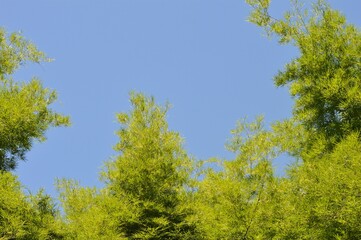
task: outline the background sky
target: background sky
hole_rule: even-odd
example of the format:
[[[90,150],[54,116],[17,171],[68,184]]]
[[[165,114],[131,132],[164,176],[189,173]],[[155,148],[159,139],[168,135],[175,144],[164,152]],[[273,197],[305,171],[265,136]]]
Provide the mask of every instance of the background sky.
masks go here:
[[[18,0],[1,0],[0,15],[0,25],[9,32],[20,31],[50,57],[54,58],[54,62],[22,67],[14,76],[19,80],[28,80],[33,76],[39,77],[47,87],[57,90],[60,100],[53,105],[54,109],[71,116],[72,127],[51,129],[46,134],[48,140],[43,143],[35,143],[33,148],[27,155],[27,161],[20,163],[16,173],[24,185],[33,193],[42,187],[52,195],[56,194],[54,183],[56,178],[70,178],[78,180],[83,186],[101,186],[98,176],[104,162],[117,154],[112,149],[118,140],[115,133],[119,127],[115,118],[116,113],[130,110],[129,92],[133,90],[154,96],[159,103],[171,102],[173,108],[169,111],[168,120],[171,129],[180,132],[185,141],[185,148],[192,155],[200,159],[215,157],[231,159],[233,155],[225,150],[225,144],[238,119],[248,116],[250,120],[261,114],[265,116],[266,124],[291,116],[293,100],[288,96],[288,89],[274,87],[272,77],[288,62],[298,54],[292,46],[279,46],[276,40],[266,39],[261,29],[246,21],[250,8],[241,0],[51,0],[22,1]],[[361,26],[361,1],[334,1],[330,4],[345,14],[349,22]],[[274,0],[272,10],[276,17],[289,6],[287,0]],[[290,159],[281,158],[275,166],[285,166]]]

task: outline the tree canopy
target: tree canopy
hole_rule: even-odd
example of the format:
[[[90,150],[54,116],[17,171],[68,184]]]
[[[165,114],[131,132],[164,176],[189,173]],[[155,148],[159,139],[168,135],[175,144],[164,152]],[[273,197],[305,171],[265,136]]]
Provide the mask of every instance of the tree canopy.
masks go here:
[[[45,140],[45,131],[51,126],[64,126],[69,125],[69,118],[53,111],[50,106],[57,98],[55,91],[43,87],[39,79],[34,78],[27,82],[18,82],[13,79],[12,75],[19,67],[27,62],[39,63],[42,61],[49,61],[45,54],[37,49],[33,44],[25,40],[22,36],[17,33],[13,33],[8,36],[4,29],[0,29],[0,104],[1,108],[0,115],[0,170],[8,171],[15,169],[18,160],[24,160],[26,152],[30,150],[34,140],[42,141]]]
[[[227,147],[234,155],[233,159],[212,158],[204,161],[197,160],[186,152],[180,134],[169,129],[166,119],[169,107],[157,104],[154,98],[135,92],[130,93],[131,111],[116,115],[121,128],[117,132],[119,140],[114,148],[116,155],[106,162],[100,174],[104,185],[100,188],[83,187],[75,180],[61,179],[57,181],[62,211],[57,208],[54,200],[42,191],[36,194],[24,194],[22,185],[9,170],[14,169],[18,160],[23,160],[35,140],[44,141],[46,130],[51,126],[69,125],[69,118],[53,111],[49,105],[57,99],[55,92],[43,87],[37,78],[25,83],[16,82],[11,77],[15,70],[27,61],[36,62],[47,60],[44,54],[18,34],[7,36],[4,30],[0,30],[0,160],[0,239],[361,239],[361,174],[361,143],[360,139],[361,121],[361,67],[361,32],[357,27],[347,22],[345,17],[323,0],[316,1],[309,9],[296,0],[292,0],[293,8],[281,18],[271,15],[269,0],[245,0],[253,8],[248,20],[265,29],[270,36],[277,36],[281,44],[291,44],[299,50],[297,57],[289,62],[274,78],[275,86],[288,86],[295,101],[292,118],[265,126],[262,116],[252,121],[242,120],[237,123]],[[278,177],[273,166],[274,160],[285,153],[294,159],[284,175]]]
[[[323,134],[332,142],[336,142],[352,132],[360,130],[360,80],[361,72],[360,63],[361,33],[357,27],[347,22],[345,16],[336,10],[332,9],[326,1],[320,0],[315,2],[311,11],[307,11],[299,1],[293,0],[294,10],[285,13],[284,18],[279,20],[272,17],[269,12],[270,0],[246,0],[254,9],[250,17],[250,21],[266,29],[268,34],[278,36],[281,44],[291,43],[299,49],[299,56],[286,65],[284,70],[280,71],[275,77],[275,86],[282,86],[289,85],[290,94],[295,97],[294,116],[300,122],[310,131],[314,131],[318,134]]]

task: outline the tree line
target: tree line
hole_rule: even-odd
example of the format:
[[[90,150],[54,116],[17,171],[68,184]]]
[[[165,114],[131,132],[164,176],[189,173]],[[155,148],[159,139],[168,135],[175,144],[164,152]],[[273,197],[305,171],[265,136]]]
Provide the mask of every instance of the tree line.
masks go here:
[[[291,118],[265,126],[261,116],[253,121],[240,120],[232,131],[232,138],[227,144],[227,148],[236,155],[233,160],[212,159],[201,161],[189,156],[183,147],[183,141],[179,133],[169,129],[166,119],[169,107],[157,104],[154,98],[135,92],[130,93],[131,111],[117,114],[117,119],[120,125],[117,133],[119,140],[115,147],[118,156],[107,162],[100,174],[104,184],[103,188],[84,187],[74,180],[62,179],[57,182],[61,210],[54,205],[55,200],[41,190],[36,194],[25,194],[22,185],[12,171],[31,148],[34,141],[45,141],[45,131],[50,127],[67,126],[71,123],[69,117],[53,111],[50,105],[57,99],[56,92],[43,86],[37,78],[26,82],[15,81],[12,76],[17,69],[28,62],[37,63],[50,60],[37,47],[17,33],[7,34],[4,28],[0,30],[0,239],[223,239],[361,239],[361,138],[361,32],[357,27],[347,22],[345,17],[323,0],[316,0],[310,8],[295,0],[291,0],[294,7],[281,18],[276,18],[269,13],[270,0],[245,0],[252,8],[249,21],[264,29],[267,34],[278,38],[280,44],[290,44],[298,49],[298,57],[289,62],[273,79],[276,86],[288,87],[294,101],[293,114]],[[282,154],[287,154],[295,160],[282,177],[276,175],[271,163]],[[217,163],[219,167],[209,167],[210,163]]]

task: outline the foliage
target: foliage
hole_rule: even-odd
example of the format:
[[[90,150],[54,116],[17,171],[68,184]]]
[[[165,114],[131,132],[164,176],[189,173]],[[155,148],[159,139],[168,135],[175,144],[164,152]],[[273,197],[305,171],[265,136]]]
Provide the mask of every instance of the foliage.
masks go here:
[[[54,112],[49,107],[56,99],[56,92],[43,87],[39,80],[33,79],[27,83],[19,83],[14,81],[11,76],[19,67],[27,61],[36,62],[47,60],[42,52],[38,51],[34,45],[23,39],[21,35],[14,33],[7,37],[4,30],[0,28],[0,104],[1,108],[0,115],[0,170],[6,171],[15,169],[18,160],[24,160],[26,152],[31,149],[32,144],[34,140],[44,141],[45,137],[44,132],[51,126],[63,126],[69,124],[69,118]]]
[[[107,169],[105,173],[105,179],[108,183],[107,187],[112,195],[128,205],[132,205],[133,217],[129,219],[119,218],[119,227],[125,232],[125,236],[133,238],[160,239],[170,238],[175,239],[184,239],[193,234],[194,227],[187,223],[186,218],[189,210],[181,204],[186,196],[185,189],[190,172],[191,162],[182,147],[182,141],[178,133],[168,130],[168,126],[165,120],[167,109],[156,105],[153,98],[148,98],[141,94],[132,93],[130,98],[133,109],[131,113],[124,113],[118,114],[118,119],[122,126],[118,133],[120,140],[114,149],[121,152],[115,161],[107,164]]]
[[[358,134],[351,134],[346,138],[341,140],[331,153],[326,154],[320,158],[305,159],[305,164],[294,169],[290,173],[288,197],[285,202],[294,207],[287,215],[285,221],[289,222],[290,226],[285,232],[285,237],[295,234],[298,238],[313,239],[358,239],[361,237],[360,224],[359,220],[361,215],[360,181],[358,180],[361,176],[359,170],[361,166],[360,142]]]
[[[115,160],[108,162],[102,176],[107,186],[100,192],[94,189],[80,188],[68,182],[60,186],[63,192],[62,199],[70,229],[75,233],[75,239],[97,239],[104,235],[106,240],[113,236],[135,239],[194,239],[196,233],[195,226],[186,219],[191,213],[191,209],[184,204],[188,195],[186,188],[191,168],[191,161],[182,148],[182,142],[178,133],[169,130],[165,118],[167,109],[156,105],[154,99],[146,97],[141,94],[132,93],[130,97],[133,109],[130,113],[118,113],[118,119],[122,126],[118,133],[121,141],[114,147],[120,154]]]
[[[60,192],[60,197],[66,218],[65,223],[67,227],[67,239],[125,239],[122,233],[118,233],[116,222],[114,220],[119,215],[126,217],[131,217],[132,213],[128,207],[109,195],[105,190],[99,191],[94,188],[88,188],[80,187],[77,182],[66,180],[59,180],[57,184]]]
[[[285,70],[277,74],[274,83],[278,86],[290,85],[290,94],[295,97],[294,115],[292,119],[273,124],[272,129],[268,131],[262,129],[260,119],[250,124],[241,123],[233,132],[234,136],[229,146],[237,154],[235,159],[230,161],[221,161],[221,170],[208,169],[199,185],[196,204],[199,223],[207,239],[360,239],[358,220],[360,216],[359,181],[358,170],[361,159],[359,131],[361,126],[358,111],[360,75],[360,31],[346,21],[340,13],[332,9],[323,1],[317,1],[310,15],[298,1],[294,1],[294,10],[286,13],[283,19],[276,19],[269,14],[270,0],[248,0],[253,9],[249,20],[266,29],[268,35],[277,34],[281,44],[292,43],[299,49],[300,56],[287,65]],[[287,153],[298,159],[285,177],[275,177],[271,166],[272,160],[282,153]]]
[[[318,0],[310,11],[296,0],[292,0],[293,9],[278,19],[270,15],[270,0],[245,0],[253,8],[249,20],[265,29],[269,35],[277,35],[281,44],[292,44],[299,49],[299,55],[274,77],[276,86],[289,86],[291,95],[295,98],[293,118],[271,124],[269,130],[263,125],[263,118],[257,118],[254,122],[240,121],[232,132],[233,136],[226,146],[234,155],[234,160],[213,159],[197,162],[190,158],[184,149],[179,134],[168,129],[166,118],[168,108],[157,105],[154,99],[139,93],[131,93],[130,98],[132,109],[129,113],[121,113],[117,115],[121,127],[117,134],[120,139],[114,150],[119,154],[106,164],[101,174],[105,186],[100,189],[80,186],[76,181],[58,180],[58,185],[64,216],[60,216],[51,198],[41,191],[36,195],[25,195],[19,182],[13,174],[2,170],[0,177],[0,239],[361,239],[361,182],[361,150],[360,133],[361,127],[360,68],[361,32],[324,1]],[[34,46],[16,34],[6,38],[3,29],[0,33],[0,105],[3,110],[0,114],[0,170],[14,169],[17,159],[23,159],[33,140],[42,140],[46,129],[50,126],[66,125],[69,119],[51,111],[48,105],[55,100],[55,93],[41,86],[39,81],[33,80],[28,83],[15,83],[9,76],[25,61],[38,62],[46,58]],[[276,176],[272,162],[284,153],[296,159],[283,176]],[[207,163],[218,163],[217,167],[207,167]]]
[[[0,239],[22,239],[26,240],[37,239],[63,239],[65,233],[59,217],[59,213],[55,208],[54,204],[50,197],[41,191],[37,194],[33,196],[27,196],[23,193],[23,189],[20,183],[12,173],[6,172],[0,172]]]
[[[51,126],[61,126],[70,124],[68,118],[52,111],[48,106],[56,100],[56,92],[43,87],[40,81],[35,78],[28,82],[15,82],[11,76],[19,67],[27,62],[33,62],[37,63],[50,60],[32,44],[24,39],[20,34],[14,33],[8,36],[4,29],[0,29],[0,147],[0,239],[63,239],[65,233],[59,214],[52,199],[42,191],[34,195],[25,195],[23,187],[14,175],[6,171],[14,170],[18,160],[25,160],[25,154],[31,147],[34,140],[45,141],[45,131]]]
[[[229,149],[236,153],[237,155],[235,160],[223,162],[223,170],[218,172],[213,169],[208,169],[204,178],[199,187],[198,196],[197,213],[199,214],[200,222],[207,239],[247,239],[254,231],[255,223],[260,215],[262,205],[266,204],[266,194],[272,187],[274,178],[271,160],[275,157],[276,154],[270,140],[270,133],[264,130],[262,126],[262,119],[260,118],[254,122],[249,124],[240,122],[235,130],[233,130],[234,137],[228,145]]]
[[[361,103],[361,70],[360,65],[361,33],[354,25],[347,23],[345,17],[335,10],[331,9],[326,2],[319,0],[314,6],[311,14],[304,10],[298,1],[294,1],[294,11],[285,13],[284,19],[278,20],[271,18],[268,12],[270,2],[262,0],[247,1],[254,9],[249,20],[267,29],[268,33],[278,35],[282,44],[292,41],[299,50],[300,56],[287,64],[284,71],[279,72],[275,79],[275,85],[280,86],[289,85],[291,95],[296,97],[294,108],[294,117],[301,122],[310,131],[314,131],[318,134],[324,134],[328,138],[331,145],[338,141],[348,134],[354,131],[360,131],[361,123],[360,115]]]
[[[20,66],[24,64],[28,61],[32,62],[39,63],[43,61],[50,61],[50,59],[46,58],[45,54],[37,49],[35,45],[26,40],[18,33],[13,33],[7,36],[6,32],[2,27],[0,30],[0,80],[4,80],[8,76],[14,73]]]

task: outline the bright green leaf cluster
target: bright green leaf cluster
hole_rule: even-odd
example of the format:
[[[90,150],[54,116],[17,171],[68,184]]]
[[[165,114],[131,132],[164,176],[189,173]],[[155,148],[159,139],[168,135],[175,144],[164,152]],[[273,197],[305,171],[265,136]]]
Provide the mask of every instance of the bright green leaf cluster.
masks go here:
[[[18,180],[12,173],[6,172],[0,172],[0,239],[18,239],[22,240],[43,239],[61,239],[65,236],[62,221],[61,223],[59,213],[55,208],[52,199],[41,191],[37,195],[31,196],[26,196],[23,192],[24,190]]]
[[[182,147],[182,140],[178,133],[169,130],[165,117],[167,109],[156,104],[153,98],[148,98],[141,94],[132,93],[130,98],[133,109],[130,113],[122,113],[117,116],[122,126],[118,133],[120,140],[115,148],[120,154],[112,161],[108,162],[101,178],[106,182],[106,186],[100,193],[94,189],[82,188],[68,182],[62,183],[60,187],[62,194],[62,199],[70,229],[76,239],[104,239],[111,239],[123,237],[127,239],[192,239],[196,232],[195,227],[188,218],[193,214],[191,208],[185,204],[188,194],[186,190],[188,185],[191,168],[191,162]]]
[[[6,31],[2,28],[0,28],[0,80],[4,80],[8,76],[14,73],[18,69],[20,65],[24,64],[28,61],[38,63],[45,61],[50,61],[50,59],[46,58],[45,54],[37,49],[35,45],[24,39],[21,35],[17,33],[13,33],[8,37]]]
[[[268,12],[269,4],[260,4],[261,1],[246,1],[255,8],[250,17],[251,21],[265,28],[268,33],[278,35],[282,44],[292,41],[299,50],[300,56],[287,64],[285,70],[278,73],[275,79],[275,85],[280,86],[289,85],[291,95],[296,97],[294,109],[294,117],[310,130],[314,130],[318,133],[323,134],[330,140],[330,144],[338,141],[346,135],[354,131],[360,131],[361,123],[360,115],[361,101],[361,66],[360,52],[361,48],[361,33],[354,25],[347,23],[345,17],[333,9],[324,1],[319,0],[314,5],[311,14],[302,8],[301,4],[294,0],[294,11],[286,13],[283,19],[278,20],[270,17]],[[266,16],[272,20],[261,22]]]
[[[11,170],[15,168],[18,160],[25,160],[25,154],[31,147],[34,140],[44,141],[45,137],[44,132],[51,126],[62,126],[69,125],[69,118],[54,112],[49,107],[56,99],[56,92],[43,87],[40,81],[34,78],[30,82],[24,83],[19,83],[13,80],[10,75],[22,64],[27,61],[38,62],[46,59],[44,53],[37,50],[35,46],[25,40],[18,34],[12,34],[7,38],[4,29],[0,29],[0,104],[1,108],[0,115],[0,170]]]

